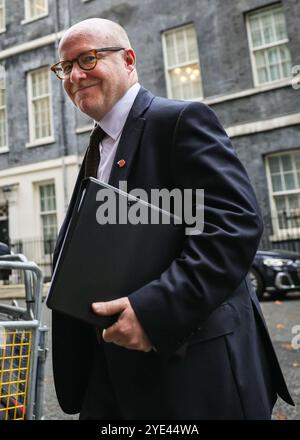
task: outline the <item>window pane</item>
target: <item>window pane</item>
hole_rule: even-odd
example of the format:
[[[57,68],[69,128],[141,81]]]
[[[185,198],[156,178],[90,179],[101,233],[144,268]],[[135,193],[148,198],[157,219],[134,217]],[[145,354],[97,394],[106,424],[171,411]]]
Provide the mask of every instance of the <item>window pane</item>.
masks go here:
[[[0,147],[6,146],[7,142],[6,137],[6,114],[5,109],[0,109]]]
[[[168,34],[166,37],[166,41],[167,59],[167,64],[168,66],[172,66],[176,64],[176,60],[174,42],[174,35],[172,34]]]
[[[290,63],[283,63],[282,66],[283,77],[289,77],[291,74],[291,67]]]
[[[42,227],[42,231],[44,243],[44,254],[53,253],[55,239],[57,235],[57,222],[56,205],[55,188],[54,184],[47,184],[39,187],[40,197],[40,208]]]
[[[26,0],[27,4],[27,10],[28,16],[25,18],[29,18],[27,19],[38,17],[47,13],[47,0]]]
[[[275,48],[271,48],[267,50],[268,61],[269,65],[276,64],[280,63],[279,62],[279,55],[277,51],[277,50],[276,46]]]
[[[276,197],[275,200],[276,209],[279,226],[280,229],[284,229],[288,226],[287,219],[287,212],[286,201],[284,196],[280,197]]]
[[[258,68],[260,68],[265,67],[266,63],[265,56],[265,51],[262,50],[255,53],[256,60],[256,64]]]
[[[277,212],[284,211],[286,210],[286,204],[284,196],[276,196],[275,199],[276,208]]]
[[[292,156],[290,155],[282,155],[281,158],[282,166],[284,171],[289,171],[293,169],[292,160]]]
[[[5,15],[4,0],[0,0],[0,30],[4,30],[5,28]]]
[[[276,38],[277,40],[281,40],[287,38],[286,24],[285,21],[282,11],[278,11],[273,14],[274,19],[275,28]]]
[[[41,212],[46,212],[56,210],[55,188],[54,184],[48,184],[50,185],[46,185],[40,186],[40,196],[41,208]]]
[[[5,106],[5,89],[3,88],[1,88],[1,80],[0,82],[0,108],[4,106]]]
[[[188,56],[189,60],[193,60],[198,59],[198,55],[197,36],[194,28],[191,27],[186,30],[186,37],[188,52]]]
[[[281,75],[280,74],[280,70],[278,65],[272,65],[272,67],[271,65],[269,69],[270,71],[270,80],[276,80],[280,79]]]
[[[291,58],[290,53],[286,44],[284,44],[279,46],[279,52],[280,58],[282,62],[290,62],[291,60]]]
[[[281,45],[279,48],[279,54],[282,66],[283,76],[283,77],[287,77],[291,76],[291,73],[292,65],[290,53],[286,44],[285,45]]]
[[[289,195],[288,198],[289,210],[295,210],[300,208],[299,195]]]
[[[291,190],[296,188],[294,177],[293,173],[286,173],[285,175],[284,173],[285,189],[287,190]]]
[[[258,17],[254,17],[250,19],[250,26],[251,30],[252,44],[254,48],[262,45],[263,43],[263,39],[261,30],[260,21]]]
[[[280,167],[279,156],[273,156],[275,157],[270,157],[268,160],[269,165],[270,169],[270,172],[273,173],[280,172]]]
[[[167,74],[171,91],[171,97],[179,99],[196,99],[202,97],[202,83],[199,62],[195,62],[199,57],[198,53],[197,36],[193,26],[186,26],[181,29],[176,29],[173,31],[168,31],[165,35],[165,44],[167,63]]]
[[[282,181],[281,180],[281,176],[279,175],[274,175],[272,176],[271,176],[273,192],[282,191],[283,189]]]
[[[172,90],[172,94],[173,98],[180,99],[193,99],[201,97],[202,93],[201,86],[200,74],[200,70],[198,64],[194,64],[189,66],[174,69],[169,72],[170,76]]]
[[[250,36],[252,42],[253,52],[255,59],[255,66],[257,73],[258,84],[279,80],[291,76],[291,58],[288,44],[281,44],[282,40],[288,38],[286,30],[286,25],[285,18],[282,7],[277,6],[267,10],[262,9],[262,11],[249,16]],[[256,51],[255,48],[267,45],[272,47],[266,47]]]
[[[262,68],[260,69],[259,69],[257,73],[258,75],[258,81],[260,84],[268,81],[268,72],[266,68]]]
[[[47,12],[47,9],[46,0],[35,0],[36,6],[36,13],[39,15],[43,14]]]
[[[42,216],[42,227],[44,246],[44,252],[45,254],[49,254],[53,253],[55,245],[55,243],[57,235],[57,219],[56,214],[48,214]]]
[[[288,206],[288,210],[287,215],[289,224],[288,227],[294,227],[292,228],[299,227],[300,225],[300,204],[299,195],[288,195],[287,198]]]
[[[42,69],[31,74],[32,103],[31,109],[32,113],[32,125],[33,133],[31,133],[32,140],[42,139],[51,136],[51,101],[49,93],[49,73],[46,69]]]
[[[53,238],[56,236],[57,230],[56,218],[56,214],[48,214],[42,216],[43,226],[44,238],[46,239]]]
[[[268,44],[275,41],[275,36],[274,32],[272,15],[270,14],[264,14],[261,18],[262,25],[263,29],[263,32],[264,44]]]
[[[271,173],[272,187],[273,192],[276,191],[293,191],[292,195],[288,193],[280,196],[274,195],[274,201],[277,213],[279,229],[289,229],[297,227],[298,229],[300,225],[300,152],[293,152],[292,153],[275,156],[268,159]],[[297,194],[294,190],[298,190]]]
[[[299,153],[295,153],[297,154],[294,154],[294,162],[296,169],[300,171],[300,155]]]
[[[187,60],[188,55],[186,50],[185,39],[184,33],[182,31],[176,33],[176,41],[177,55],[178,63],[185,63]]]
[[[0,83],[0,147],[7,146],[7,136],[6,117],[6,99],[5,80],[1,78]]]

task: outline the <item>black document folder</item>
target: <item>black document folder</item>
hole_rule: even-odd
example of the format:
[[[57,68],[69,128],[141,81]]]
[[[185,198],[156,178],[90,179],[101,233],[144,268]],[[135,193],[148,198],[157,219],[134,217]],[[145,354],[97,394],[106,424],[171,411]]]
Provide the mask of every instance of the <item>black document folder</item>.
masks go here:
[[[91,312],[91,303],[99,301],[106,301],[125,296],[153,280],[159,278],[161,274],[181,252],[184,240],[184,226],[176,223],[175,217],[168,212],[118,189],[93,178],[83,180],[54,272],[46,303],[49,308],[66,314],[94,325],[104,328],[112,324],[118,317],[100,317]],[[129,211],[148,213],[148,222],[132,224]],[[109,222],[104,224],[102,219],[108,216],[108,197],[112,208],[109,212],[115,214],[109,217]],[[128,215],[124,222],[124,209],[127,205]],[[156,225],[151,222],[151,218],[155,218]]]

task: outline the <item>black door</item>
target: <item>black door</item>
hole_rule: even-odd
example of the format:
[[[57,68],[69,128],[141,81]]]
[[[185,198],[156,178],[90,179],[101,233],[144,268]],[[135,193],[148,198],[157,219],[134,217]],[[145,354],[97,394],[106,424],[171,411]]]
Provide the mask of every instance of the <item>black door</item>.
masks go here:
[[[0,222],[0,242],[2,242],[8,244],[9,244],[9,238],[8,223],[8,219],[1,219]]]

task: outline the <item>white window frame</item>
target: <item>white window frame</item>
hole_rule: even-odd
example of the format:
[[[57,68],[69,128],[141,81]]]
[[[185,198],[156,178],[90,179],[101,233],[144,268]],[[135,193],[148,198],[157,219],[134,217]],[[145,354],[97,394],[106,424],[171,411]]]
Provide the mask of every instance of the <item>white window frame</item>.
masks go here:
[[[43,67],[27,72],[27,103],[28,107],[29,129],[29,142],[26,143],[26,147],[33,147],[38,145],[42,145],[52,143],[55,141],[53,135],[54,132],[53,127],[53,121],[52,98],[51,82],[50,73],[48,67]],[[33,103],[32,82],[32,75],[39,72],[46,71],[48,76],[48,84],[49,90],[48,94],[47,94],[42,97],[48,97],[49,101],[50,126],[50,136],[45,137],[41,138],[35,138],[35,125],[33,108],[32,101]]]
[[[37,184],[38,206],[40,230],[41,231],[40,236],[42,241],[41,246],[42,255],[45,256],[49,255],[49,253],[45,252],[45,240],[42,217],[47,215],[51,215],[55,214],[56,220],[56,229],[58,234],[58,219],[57,198],[57,194],[55,180],[48,180],[40,182]],[[55,206],[55,210],[47,211],[42,211],[41,208],[41,188],[50,185],[54,186]],[[53,236],[53,240],[57,239]]]
[[[0,106],[0,110],[4,110],[5,115],[4,119],[5,129],[5,135],[6,141],[4,145],[0,146],[0,153],[4,153],[8,151],[9,150],[8,145],[8,129],[7,110],[7,97],[6,90],[5,73],[4,66],[0,65],[0,69],[4,71],[0,72],[0,82],[3,81],[4,85],[4,91],[5,89],[4,96],[4,105],[2,106]],[[0,86],[1,88],[1,83]],[[1,74],[2,72],[2,76]]]
[[[268,187],[269,199],[271,210],[271,218],[273,229],[273,236],[270,236],[271,240],[277,240],[294,239],[300,237],[300,225],[295,227],[280,228],[279,222],[279,218],[276,206],[275,199],[276,196],[286,196],[290,195],[299,194],[300,196],[300,181],[299,184],[299,188],[297,189],[278,191],[273,191],[269,161],[271,157],[288,155],[292,156],[292,162],[294,163],[295,160],[293,156],[294,153],[299,153],[299,150],[291,150],[287,151],[282,151],[278,153],[268,154],[265,161],[267,180]],[[299,219],[300,217],[300,211],[299,213]]]
[[[289,43],[289,38],[282,39],[272,43],[264,44],[261,46],[254,48],[253,47],[251,31],[250,19],[253,15],[257,15],[262,14],[271,10],[282,9],[282,3],[277,4],[266,7],[261,8],[253,12],[247,14],[246,19],[246,26],[248,43],[250,55],[252,70],[254,85],[254,87],[262,87],[268,84],[276,83],[282,81],[286,79],[290,79],[292,74],[287,77],[283,77],[279,79],[267,81],[262,83],[259,82],[258,77],[256,64],[256,60],[254,54],[255,51],[261,50],[273,47],[277,47],[281,45]]]
[[[30,16],[30,3],[29,5],[30,0],[24,0],[24,4],[25,16],[24,20],[22,20],[21,24],[25,24],[48,16],[49,12],[48,11],[48,0],[45,0],[46,4],[46,10],[45,12],[38,15],[32,16]]]
[[[1,21],[0,24],[0,33],[5,32],[6,30],[6,15],[5,0],[0,0],[0,9],[2,9],[3,23],[2,27],[1,25]]]
[[[194,26],[191,23],[186,25],[176,27],[163,32],[162,35],[163,58],[164,62],[164,70],[166,82],[167,90],[167,94],[168,98],[173,98],[172,93],[171,81],[169,71],[175,69],[173,68],[180,67],[189,66],[192,64],[198,64],[200,76],[201,94],[200,96],[190,99],[194,101],[198,101],[203,99],[203,86],[202,81],[201,68],[199,54],[198,42],[196,40],[198,51],[198,55],[197,59],[191,60],[187,62],[183,63],[178,63],[172,66],[168,65],[167,51],[166,42],[166,36],[171,33],[173,33],[179,30],[183,30]],[[174,98],[177,99],[179,98]]]

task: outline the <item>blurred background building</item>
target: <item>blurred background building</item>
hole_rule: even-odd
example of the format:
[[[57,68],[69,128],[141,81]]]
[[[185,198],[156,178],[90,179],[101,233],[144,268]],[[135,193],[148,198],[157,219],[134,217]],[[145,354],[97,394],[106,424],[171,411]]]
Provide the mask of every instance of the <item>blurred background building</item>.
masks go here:
[[[62,222],[93,123],[90,119],[79,113],[64,94],[61,82],[49,71],[49,66],[58,60],[57,47],[63,31],[76,22],[91,17],[101,17],[115,20],[126,28],[137,55],[137,67],[141,84],[155,94],[171,98],[203,101],[212,107],[226,129],[240,158],[247,170],[255,189],[264,216],[265,230],[261,245],[265,249],[282,247],[300,251],[300,84],[296,83],[300,75],[300,0],[283,0],[279,2],[264,0],[9,0],[0,0],[0,241],[9,242],[14,251],[21,251],[44,267],[46,278],[51,272],[51,256],[57,232]]]

